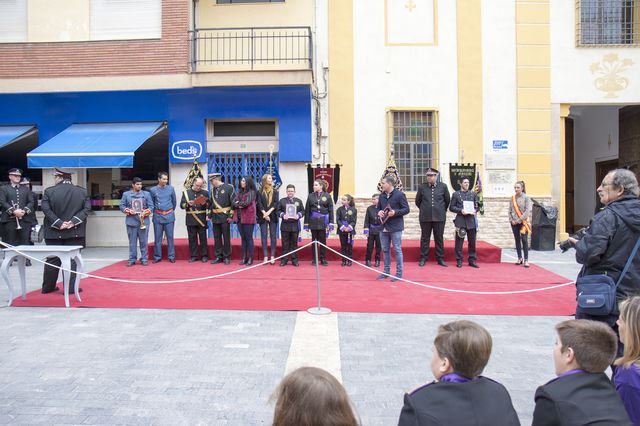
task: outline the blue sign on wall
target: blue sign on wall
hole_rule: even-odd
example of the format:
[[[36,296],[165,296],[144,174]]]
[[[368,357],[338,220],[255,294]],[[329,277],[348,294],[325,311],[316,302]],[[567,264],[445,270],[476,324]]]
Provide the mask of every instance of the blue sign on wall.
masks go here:
[[[493,150],[508,150],[508,140],[493,140]]]
[[[171,143],[170,148],[170,163],[190,163],[195,159],[199,162],[204,162],[206,159],[206,151],[202,142],[191,140],[182,140]]]
[[[268,119],[277,121],[279,130],[279,161],[284,162],[302,162],[311,161],[312,134],[311,89],[309,85],[280,86],[208,87],[204,88],[157,90],[87,92],[0,94],[0,125],[33,124],[39,128],[39,144],[44,143],[74,123],[112,123],[117,122],[164,121],[168,122],[170,156],[177,161],[183,161],[179,152],[193,150],[195,145],[176,145],[177,157],[173,152],[174,142],[197,141],[203,145],[198,160],[204,162],[206,154],[206,119]]]

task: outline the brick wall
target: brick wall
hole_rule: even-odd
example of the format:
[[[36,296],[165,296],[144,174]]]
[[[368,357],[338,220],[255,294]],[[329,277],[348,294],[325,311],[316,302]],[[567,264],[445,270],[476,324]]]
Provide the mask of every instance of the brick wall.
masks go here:
[[[14,43],[0,44],[0,78],[39,78],[130,75],[188,73],[189,46],[188,41],[189,19],[189,0],[162,0],[162,38],[149,40],[86,41],[77,42],[33,43]]]
[[[514,240],[510,225],[508,218],[508,210],[510,199],[506,197],[494,198],[489,198],[485,197],[484,201],[485,215],[479,215],[479,224],[480,228],[477,239],[485,241],[503,248],[511,248],[515,246]],[[420,226],[418,218],[418,214],[419,210],[414,203],[414,196],[408,199],[411,210],[408,216],[405,216],[405,230],[403,234],[403,238],[410,239],[420,239]],[[356,199],[356,207],[358,211],[357,235],[356,238],[366,238],[362,233],[365,209],[370,205],[370,199]],[[447,218],[444,235],[445,239],[453,239],[454,227],[452,222],[456,214],[449,212]],[[536,197],[537,201],[543,204],[552,204],[551,198]]]

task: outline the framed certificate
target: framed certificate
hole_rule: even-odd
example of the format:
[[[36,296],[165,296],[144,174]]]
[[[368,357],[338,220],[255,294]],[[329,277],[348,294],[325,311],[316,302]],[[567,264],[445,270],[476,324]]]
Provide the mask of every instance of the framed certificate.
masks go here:
[[[475,213],[475,205],[473,201],[463,201],[463,210],[468,213]]]
[[[285,214],[288,218],[292,219],[297,218],[297,209],[295,204],[287,204],[286,206],[286,210]]]

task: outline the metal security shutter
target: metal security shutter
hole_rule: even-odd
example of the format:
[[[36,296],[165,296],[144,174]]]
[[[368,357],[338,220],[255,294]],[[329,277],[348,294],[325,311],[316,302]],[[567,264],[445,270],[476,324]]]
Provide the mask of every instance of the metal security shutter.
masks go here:
[[[27,0],[0,0],[0,42],[22,42],[27,41]]]
[[[92,40],[137,39],[161,38],[161,0],[91,0],[91,21],[90,36]]]

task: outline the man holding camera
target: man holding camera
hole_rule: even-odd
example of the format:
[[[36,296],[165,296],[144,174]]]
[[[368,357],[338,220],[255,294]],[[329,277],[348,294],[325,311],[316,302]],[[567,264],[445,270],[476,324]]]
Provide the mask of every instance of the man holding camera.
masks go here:
[[[589,227],[579,239],[572,237],[568,240],[576,248],[576,261],[583,265],[578,276],[608,274],[616,283],[640,235],[640,209],[639,188],[637,179],[633,172],[625,169],[617,169],[608,173],[597,190],[598,196],[605,207],[594,216]],[[640,293],[640,256],[636,255],[629,269],[616,289],[616,302],[620,301],[629,296]],[[590,319],[608,323],[617,332],[616,321],[619,315],[616,303],[616,308],[610,315],[598,316],[588,315],[577,310],[576,319]]]

